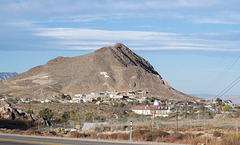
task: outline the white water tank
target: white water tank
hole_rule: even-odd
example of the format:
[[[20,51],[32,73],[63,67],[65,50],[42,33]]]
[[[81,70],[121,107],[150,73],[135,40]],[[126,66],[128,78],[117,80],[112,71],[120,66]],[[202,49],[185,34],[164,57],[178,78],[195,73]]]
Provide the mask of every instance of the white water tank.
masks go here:
[[[159,106],[159,104],[158,100],[155,100],[153,104],[155,106]]]

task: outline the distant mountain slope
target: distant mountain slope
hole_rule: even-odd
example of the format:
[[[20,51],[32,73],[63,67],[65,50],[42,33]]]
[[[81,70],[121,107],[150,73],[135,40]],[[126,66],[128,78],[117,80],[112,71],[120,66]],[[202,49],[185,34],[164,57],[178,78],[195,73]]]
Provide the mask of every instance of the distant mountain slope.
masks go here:
[[[228,100],[234,101],[232,102],[235,104],[240,105],[240,98],[239,100],[240,96],[240,95],[227,95],[215,97],[218,95],[208,94],[192,94],[192,96],[194,96],[208,100],[217,100],[215,99],[219,98],[225,101]]]
[[[174,89],[164,80],[162,78],[149,62],[144,59],[133,52],[127,47],[121,43],[117,43],[112,47],[110,46],[101,48],[92,53],[75,57],[58,57],[46,63],[48,64],[35,67],[26,72],[11,78],[4,81],[0,81],[0,92],[7,94],[11,94],[18,97],[42,98],[46,98],[56,94],[65,93],[72,95],[75,94],[84,93],[113,91],[124,92],[141,90],[149,92],[148,96],[158,97],[164,99],[182,99],[186,97],[192,97],[192,96],[184,94]]]
[[[9,78],[18,74],[19,73],[14,72],[10,73],[12,72],[0,72],[0,80],[4,80]]]

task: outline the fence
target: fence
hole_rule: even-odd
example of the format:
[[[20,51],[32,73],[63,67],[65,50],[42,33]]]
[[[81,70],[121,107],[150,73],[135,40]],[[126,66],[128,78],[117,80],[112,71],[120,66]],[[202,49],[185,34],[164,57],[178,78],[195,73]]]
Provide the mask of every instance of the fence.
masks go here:
[[[130,123],[132,120],[133,124],[133,129],[139,128],[152,130],[150,129],[160,129],[179,130],[188,128],[188,130],[199,130],[206,131],[206,129],[211,128],[221,128],[231,130],[235,130],[239,128],[238,122],[239,123],[240,122],[240,118],[228,118],[227,119],[228,115],[222,115],[222,117],[215,117],[220,115],[216,115],[214,118],[206,115],[190,116],[189,115],[187,119],[183,116],[178,116],[174,115],[176,116],[166,117],[155,117],[155,119],[154,120],[152,116],[145,116],[126,118],[114,118],[103,120],[92,120],[88,121],[82,120],[74,120],[76,121],[71,120],[67,122],[60,124],[53,124],[52,128],[59,128],[57,127],[68,129],[72,129],[80,126],[80,130],[84,131],[93,132],[110,132],[129,131]]]

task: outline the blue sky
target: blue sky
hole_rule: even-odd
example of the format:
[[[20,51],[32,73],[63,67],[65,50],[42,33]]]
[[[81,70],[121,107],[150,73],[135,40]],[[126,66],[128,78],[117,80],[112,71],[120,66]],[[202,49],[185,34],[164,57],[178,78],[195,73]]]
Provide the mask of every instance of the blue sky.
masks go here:
[[[49,60],[59,56],[76,56],[86,54],[104,46],[111,46],[118,42],[123,43],[135,52],[149,61],[164,79],[168,81],[173,87],[185,93],[194,94],[218,94],[240,76],[240,40],[240,1],[236,0],[168,0],[79,0],[0,0],[0,52],[1,56],[0,61],[0,72],[24,72],[35,66],[44,64]],[[232,95],[240,95],[239,87],[239,83],[225,94]]]

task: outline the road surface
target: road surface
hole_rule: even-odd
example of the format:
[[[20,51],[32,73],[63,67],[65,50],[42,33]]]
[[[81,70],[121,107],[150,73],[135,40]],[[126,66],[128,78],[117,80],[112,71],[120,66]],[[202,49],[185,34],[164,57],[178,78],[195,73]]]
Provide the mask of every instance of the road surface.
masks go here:
[[[0,134],[0,145],[140,145],[149,144],[168,145],[175,145],[177,144],[167,143],[138,143],[134,142],[132,143],[125,141],[108,141],[84,139],[69,138],[53,137],[32,136],[19,135],[5,134],[4,134]]]

